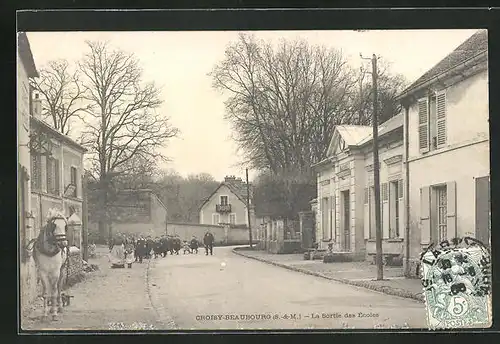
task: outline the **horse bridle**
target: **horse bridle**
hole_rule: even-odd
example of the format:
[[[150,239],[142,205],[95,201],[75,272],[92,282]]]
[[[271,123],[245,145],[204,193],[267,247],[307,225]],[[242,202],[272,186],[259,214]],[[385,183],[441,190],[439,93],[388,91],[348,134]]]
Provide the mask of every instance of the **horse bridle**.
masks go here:
[[[57,216],[52,218],[48,221],[48,223],[51,229],[49,233],[54,237],[55,241],[59,244],[62,242],[67,240],[66,234],[67,232],[68,227],[67,223],[68,219],[66,217],[62,216]],[[55,220],[57,220],[58,219],[63,219],[65,222],[65,233],[56,235],[54,234],[53,233],[55,229]]]

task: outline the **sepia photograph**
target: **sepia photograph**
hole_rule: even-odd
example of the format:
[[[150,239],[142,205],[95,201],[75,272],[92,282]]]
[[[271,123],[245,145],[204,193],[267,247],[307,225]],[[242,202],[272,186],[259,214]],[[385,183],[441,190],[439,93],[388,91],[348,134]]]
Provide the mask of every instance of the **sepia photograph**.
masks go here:
[[[486,29],[415,29],[409,30],[199,31],[17,31],[17,107],[19,318],[21,332],[70,331],[162,331],[217,330],[480,329],[492,327],[491,283],[490,136],[489,130],[488,33]]]

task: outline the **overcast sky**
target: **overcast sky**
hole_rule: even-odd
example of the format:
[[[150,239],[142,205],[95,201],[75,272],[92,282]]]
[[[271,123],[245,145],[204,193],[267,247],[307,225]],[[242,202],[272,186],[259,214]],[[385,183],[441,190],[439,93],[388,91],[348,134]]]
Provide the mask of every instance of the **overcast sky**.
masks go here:
[[[39,32],[27,33],[37,68],[43,67],[48,61],[62,58],[72,62],[78,60],[87,50],[85,40],[107,40],[115,47],[135,54],[144,69],[144,79],[162,87],[163,104],[160,111],[171,118],[172,124],[181,130],[181,137],[172,141],[165,149],[165,153],[174,160],[164,167],[174,169],[183,175],[205,172],[210,173],[218,180],[229,174],[244,177],[244,171],[236,166],[240,160],[236,153],[236,148],[230,139],[230,126],[223,118],[224,112],[223,97],[211,88],[211,80],[207,75],[218,61],[223,59],[226,45],[237,38],[239,32],[235,31],[197,32]],[[303,38],[312,43],[341,49],[355,67],[359,67],[361,62],[359,54],[370,56],[375,53],[391,63],[392,71],[403,74],[412,82],[443,58],[477,30],[395,30],[390,31],[252,31],[257,37],[269,40]]]

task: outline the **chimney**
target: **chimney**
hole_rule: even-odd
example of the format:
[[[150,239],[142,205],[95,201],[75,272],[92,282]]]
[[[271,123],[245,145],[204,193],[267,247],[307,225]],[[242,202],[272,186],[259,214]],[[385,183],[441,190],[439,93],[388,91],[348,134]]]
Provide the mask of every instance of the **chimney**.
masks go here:
[[[235,176],[226,176],[225,178],[225,182],[228,183],[232,183],[236,180]]]
[[[33,105],[32,106],[33,111],[32,112],[32,116],[37,119],[40,120],[41,120],[42,107],[42,103],[38,93],[35,93],[35,97],[32,101]]]

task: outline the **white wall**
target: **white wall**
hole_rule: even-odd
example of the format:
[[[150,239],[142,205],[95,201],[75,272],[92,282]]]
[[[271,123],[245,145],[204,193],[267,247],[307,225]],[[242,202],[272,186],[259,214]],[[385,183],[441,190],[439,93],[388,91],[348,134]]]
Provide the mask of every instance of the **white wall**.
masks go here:
[[[489,138],[489,127],[488,76],[486,70],[460,82],[455,84],[446,89],[446,117],[447,145],[452,146],[460,145],[460,144]],[[413,103],[409,109],[409,156],[410,160],[421,156],[418,145],[418,103]]]
[[[420,200],[420,189],[425,186],[448,182],[456,181],[456,200],[457,232],[458,236],[474,235],[475,229],[475,178],[489,175],[490,166],[489,159],[489,138],[488,83],[487,70],[449,87],[446,91],[446,116],[447,138],[446,146],[440,149],[429,152],[423,155],[419,153],[418,142],[418,120],[417,105],[413,104],[409,109],[409,167],[410,190],[409,198],[411,211],[409,215],[410,227],[410,256],[414,264],[421,249],[422,240],[427,241],[428,233],[422,234],[422,226],[420,222],[421,205]],[[455,233],[448,233],[449,237]]]
[[[31,158],[28,145],[29,141],[29,130],[30,126],[29,122],[30,116],[29,109],[30,99],[28,74],[18,54],[17,59],[17,134],[18,156],[18,162],[26,169],[29,176],[31,177]],[[21,263],[20,267],[21,281],[21,308],[24,309],[36,296],[37,281],[36,276],[36,268],[33,258],[30,258],[26,261]],[[20,252],[23,252],[25,246],[29,240],[33,239],[35,235],[34,228],[27,223],[26,229],[20,229],[20,233],[26,233],[20,235]],[[26,184],[28,198],[26,197],[24,209],[19,209],[20,215],[26,217],[26,212],[31,212],[31,184],[29,180]]]
[[[228,204],[231,204],[231,213],[236,213],[236,225],[247,225],[247,214],[246,205],[241,201],[238,198],[235,194],[233,194],[227,186],[223,185],[218,190],[202,208],[200,211],[200,224],[205,224],[212,225],[212,214],[216,213],[216,205],[220,203],[220,196],[228,196]],[[220,213],[220,223],[229,223],[229,213]],[[251,218],[251,223],[255,225],[255,218]]]

